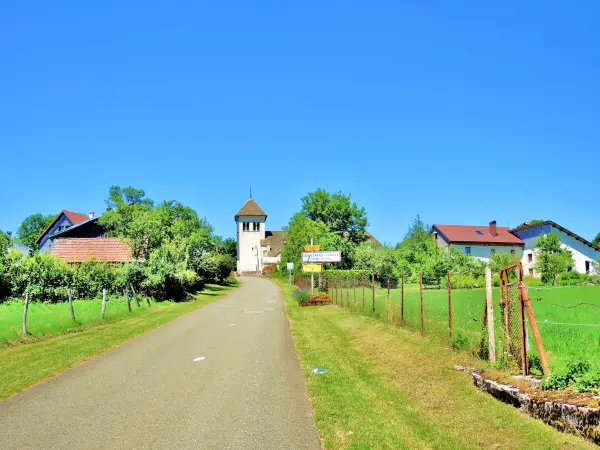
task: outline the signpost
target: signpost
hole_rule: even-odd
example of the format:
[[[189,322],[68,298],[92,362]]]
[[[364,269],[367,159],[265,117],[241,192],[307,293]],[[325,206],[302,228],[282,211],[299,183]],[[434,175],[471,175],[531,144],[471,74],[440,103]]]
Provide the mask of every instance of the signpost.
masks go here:
[[[322,265],[320,264],[303,264],[302,267],[302,271],[305,272],[322,272]]]
[[[315,264],[324,263],[341,262],[341,251],[325,251],[321,252],[320,251],[316,252],[302,252],[302,263],[317,263]]]
[[[316,252],[320,251],[320,246],[316,245],[308,245],[304,246],[304,251],[307,252]]]

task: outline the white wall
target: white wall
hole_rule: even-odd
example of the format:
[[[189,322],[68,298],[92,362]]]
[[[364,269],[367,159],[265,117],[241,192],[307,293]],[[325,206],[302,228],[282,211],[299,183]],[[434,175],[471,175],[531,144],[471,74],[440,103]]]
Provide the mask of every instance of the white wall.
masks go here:
[[[520,233],[523,237],[520,236],[525,243],[525,251],[523,255],[522,262],[525,274],[531,274],[530,269],[534,269],[536,259],[538,252],[534,250],[535,243],[542,233],[546,233],[550,231],[559,235],[562,247],[568,250],[572,253],[575,263],[573,270],[582,273],[586,272],[585,262],[589,260],[590,269],[593,273],[594,269],[592,263],[597,261],[600,256],[600,252],[595,250],[558,229],[554,227],[549,227],[549,229],[535,229],[536,233],[532,229],[527,233]],[[529,262],[528,254],[532,254],[532,262]],[[533,276],[539,276],[541,275],[534,271]]]
[[[265,238],[265,226],[266,218],[263,216],[242,216],[236,221],[237,231],[238,255],[237,268],[238,272],[254,272],[261,271],[263,266],[263,258],[260,241]],[[249,231],[243,231],[243,225],[244,221],[250,223],[249,227]],[[260,231],[253,231],[253,223],[260,223]]]
[[[454,245],[456,249],[457,249],[463,253],[465,253],[465,248],[470,246],[471,250],[470,256],[477,258],[487,263],[490,261],[492,254],[492,250],[498,253],[502,252],[507,253],[511,253],[511,250],[515,250],[515,254],[520,258],[522,257],[523,251],[520,246],[487,246],[471,244],[472,245]]]

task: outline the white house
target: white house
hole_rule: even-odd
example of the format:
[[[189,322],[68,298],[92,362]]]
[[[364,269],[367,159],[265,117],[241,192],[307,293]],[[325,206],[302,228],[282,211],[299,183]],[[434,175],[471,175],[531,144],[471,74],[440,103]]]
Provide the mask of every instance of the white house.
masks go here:
[[[525,273],[534,276],[539,276],[535,271],[535,265],[537,252],[534,248],[536,242],[542,234],[546,234],[551,232],[560,236],[561,246],[572,253],[575,264],[573,270],[582,273],[595,273],[593,263],[597,261],[600,257],[600,247],[599,247],[552,221],[546,221],[536,224],[527,224],[520,228],[511,230],[512,233],[523,241],[524,245],[524,250],[522,258],[522,262]]]
[[[507,227],[498,227],[495,220],[488,225],[480,226],[450,225],[434,224],[432,230],[438,246],[448,249],[452,245],[459,250],[464,253],[482,260],[488,263],[494,252],[505,252],[522,257],[524,244],[522,240],[511,233]]]
[[[265,264],[279,264],[281,260],[281,253],[285,240],[285,235],[283,231],[267,231],[265,228],[267,216],[265,212],[259,207],[252,197],[250,197],[235,216],[237,232],[237,269],[238,273],[249,272],[261,272]]]

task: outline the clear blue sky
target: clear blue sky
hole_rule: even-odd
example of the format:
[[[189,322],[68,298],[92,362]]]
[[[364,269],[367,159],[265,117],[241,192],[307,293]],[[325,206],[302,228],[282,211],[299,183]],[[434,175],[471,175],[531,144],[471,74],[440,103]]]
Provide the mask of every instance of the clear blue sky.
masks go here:
[[[269,214],[268,228],[280,229],[299,208],[301,195],[318,187],[345,192],[367,209],[371,232],[382,241],[398,242],[418,212],[426,223],[483,224],[495,218],[501,226],[535,218],[551,219],[590,240],[600,231],[600,3],[593,1],[435,2],[235,2],[49,1],[28,2],[7,0],[0,15],[0,170],[2,183],[0,229],[13,231],[29,213],[56,213],[62,209],[103,212],[109,185],[131,185],[144,189],[154,200],[175,199],[193,207],[213,224],[220,235],[234,236],[233,216],[246,200],[250,184],[256,201]]]

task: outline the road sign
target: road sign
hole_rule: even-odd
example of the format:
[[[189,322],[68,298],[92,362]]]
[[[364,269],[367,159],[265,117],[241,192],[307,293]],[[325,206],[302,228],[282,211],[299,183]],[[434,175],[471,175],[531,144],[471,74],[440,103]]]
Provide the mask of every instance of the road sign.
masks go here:
[[[322,265],[320,264],[303,264],[302,267],[303,272],[321,272],[322,270]]]
[[[320,263],[341,262],[341,251],[325,251],[321,252],[302,252],[302,263]]]
[[[287,264],[287,268],[290,272],[291,271],[294,269],[294,263],[292,262],[288,262]]]
[[[320,251],[320,246],[316,245],[307,245],[303,247],[306,252],[316,252]]]

